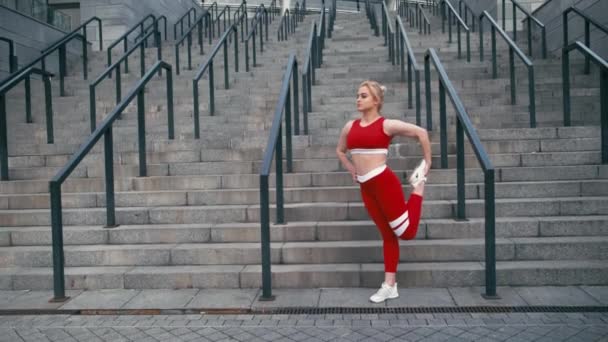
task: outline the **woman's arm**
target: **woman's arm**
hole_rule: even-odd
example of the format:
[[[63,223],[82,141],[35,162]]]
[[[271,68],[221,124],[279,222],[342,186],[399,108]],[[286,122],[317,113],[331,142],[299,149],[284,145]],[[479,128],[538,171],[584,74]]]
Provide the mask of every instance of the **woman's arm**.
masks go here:
[[[394,136],[396,135],[400,136],[417,138],[419,141],[423,151],[423,157],[426,163],[425,176],[429,172],[431,165],[431,147],[429,138],[427,130],[418,126],[411,124],[398,120],[385,120],[383,127],[386,134],[390,136]]]
[[[336,151],[338,157],[340,161],[343,166],[351,175],[354,181],[356,182],[356,170],[354,166],[351,162],[346,155],[347,147],[346,142],[346,138],[352,126],[353,121],[351,119],[344,127],[341,132],[338,143]]]

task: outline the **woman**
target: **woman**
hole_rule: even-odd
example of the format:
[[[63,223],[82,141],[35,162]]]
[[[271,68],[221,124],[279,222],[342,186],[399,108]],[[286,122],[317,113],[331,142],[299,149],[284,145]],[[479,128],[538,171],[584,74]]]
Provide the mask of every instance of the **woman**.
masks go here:
[[[370,297],[371,301],[377,303],[383,302],[387,299],[398,297],[396,278],[396,272],[399,259],[399,239],[411,240],[416,236],[421,213],[424,187],[431,164],[431,149],[427,131],[421,127],[398,120],[387,120],[379,114],[383,104],[385,87],[374,81],[365,81],[359,87],[357,95],[357,108],[361,115],[360,119],[349,121],[342,129],[337,148],[337,155],[345,169],[349,171],[354,181],[360,184],[362,199],[367,210],[382,235],[385,272],[385,279],[378,291]],[[418,139],[423,150],[424,158],[409,178],[409,182],[414,187],[408,202],[405,200],[400,180],[386,165],[388,147],[393,136],[413,137]],[[350,150],[352,162],[347,158],[346,151]]]

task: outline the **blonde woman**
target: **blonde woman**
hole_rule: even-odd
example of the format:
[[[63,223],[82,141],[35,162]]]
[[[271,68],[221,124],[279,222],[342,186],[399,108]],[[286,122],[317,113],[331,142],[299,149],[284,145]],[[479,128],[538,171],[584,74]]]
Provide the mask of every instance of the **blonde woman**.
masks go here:
[[[374,81],[365,81],[359,86],[357,94],[357,110],[362,114],[359,119],[349,121],[342,129],[337,148],[337,155],[345,169],[349,171],[354,181],[359,183],[364,204],[369,214],[382,235],[385,272],[385,279],[378,291],[370,297],[371,302],[379,303],[389,299],[398,297],[396,278],[396,272],[399,259],[399,239],[411,240],[416,236],[421,214],[424,189],[427,175],[431,166],[431,149],[427,131],[421,127],[398,120],[386,119],[380,114],[384,100],[385,87]],[[393,136],[411,137],[418,139],[423,151],[423,159],[408,179],[413,188],[409,201],[405,200],[400,180],[386,164],[389,145]],[[347,150],[351,155],[351,161],[347,156]]]

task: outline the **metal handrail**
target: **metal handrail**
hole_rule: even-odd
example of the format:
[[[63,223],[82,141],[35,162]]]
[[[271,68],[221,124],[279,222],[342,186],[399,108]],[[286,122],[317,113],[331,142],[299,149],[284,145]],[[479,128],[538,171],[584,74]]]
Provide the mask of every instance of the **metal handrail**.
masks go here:
[[[266,42],[269,38],[268,28],[269,20],[268,12],[262,3],[258,8],[257,12],[253,19],[251,24],[252,28],[244,42],[245,46],[245,60],[246,72],[249,72],[249,41],[252,40],[253,63],[253,67],[256,67],[257,63],[256,50],[256,35],[258,27],[258,22],[261,31],[259,35],[260,39],[260,52],[262,53],[264,50],[264,25],[266,29]]]
[[[200,139],[199,110],[199,90],[198,83],[203,76],[205,71],[209,70],[209,87],[210,97],[209,101],[210,115],[213,116],[215,112],[214,81],[213,72],[213,59],[218,52],[221,46],[223,46],[224,64],[224,77],[225,89],[229,89],[228,47],[228,38],[231,32],[234,32],[235,72],[239,72],[238,51],[238,29],[235,24],[232,24],[224,33],[213,49],[207,60],[199,69],[192,81],[193,86],[194,118],[194,134],[196,139]]]
[[[269,7],[270,12],[272,15],[273,21],[274,19],[274,18],[277,14],[280,9],[278,8],[277,4],[277,0],[272,0]]]
[[[331,0],[332,4],[332,6],[330,10],[330,15],[328,31],[328,38],[331,38],[333,32],[335,20],[337,12],[337,0]],[[302,19],[303,21],[303,16]]]
[[[495,170],[487,153],[484,148],[464,106],[435,51],[432,47],[425,54],[425,69],[427,117],[432,116],[430,104],[432,100],[429,86],[431,82],[430,72],[432,60],[438,75],[439,87],[440,132],[441,136],[440,142],[441,152],[441,168],[446,169],[448,165],[447,160],[447,125],[446,92],[454,108],[456,117],[457,202],[456,219],[462,220],[466,218],[465,185],[465,164],[464,135],[466,134],[484,174],[485,232],[485,292],[484,297],[488,299],[499,299],[496,290],[495,220]]]
[[[139,176],[144,178],[147,174],[145,140],[145,106],[144,102],[145,86],[160,68],[166,69],[167,81],[167,100],[168,116],[172,118],[173,114],[173,88],[171,66],[163,61],[158,61],[132,89],[129,93],[105,119],[100,125],[85,141],[69,160],[56,174],[49,183],[51,210],[53,265],[54,295],[53,301],[64,301],[68,299],[65,295],[64,270],[63,235],[61,191],[61,186],[71,173],[93,148],[103,135],[104,141],[106,208],[107,228],[116,227],[115,212],[113,157],[113,142],[112,125],[127,107],[132,100],[137,96],[138,122],[139,168]]]
[[[477,16],[475,12],[471,9],[468,3],[464,0],[459,0],[458,3],[458,12],[461,17],[462,17],[462,5],[463,3],[465,8],[464,17],[464,21],[466,25],[469,25],[468,19],[469,15],[468,17],[469,12],[471,13],[472,21],[472,27],[471,25],[472,32],[475,32],[475,24]]]
[[[261,229],[262,275],[262,283],[263,291],[260,300],[266,301],[273,300],[271,278],[270,241],[269,175],[274,155],[275,172],[276,216],[276,224],[285,224],[283,192],[283,139],[282,134],[283,116],[285,119],[286,161],[286,172],[293,173],[291,112],[292,108],[291,94],[293,93],[293,108],[297,114],[298,106],[298,80],[297,75],[298,65],[295,53],[292,52],[289,57],[280,90],[279,97],[275,110],[268,142],[264,154],[260,174],[260,207]],[[290,84],[293,78],[292,87]]]
[[[326,8],[324,2],[323,2],[321,6],[321,10],[319,14],[318,35],[317,40],[318,40],[317,44],[318,48],[317,50],[318,54],[317,56],[318,68],[323,64],[323,53],[322,53],[325,48],[325,40],[327,32],[326,12]]]
[[[2,41],[6,42],[9,46],[9,73],[13,73],[17,71],[18,65],[18,59],[14,51],[14,44],[13,40],[10,39],[5,37],[0,37],[0,41]]]
[[[217,2],[213,2],[207,9],[211,14],[212,22],[212,29],[211,33],[215,38],[215,28],[214,24],[216,20],[217,22],[218,14],[219,10]],[[213,16],[213,9],[215,9],[215,16]],[[219,33],[219,26],[218,28],[218,35]]]
[[[243,0],[241,4],[235,11],[233,15],[233,22],[240,26],[241,30],[241,42],[245,41],[244,40],[244,35],[249,33],[249,26],[247,25],[241,25],[243,18],[245,18],[245,22],[248,22],[248,15],[247,6],[246,0]]]
[[[411,3],[415,8],[410,7],[410,2],[407,0],[401,0],[399,4],[398,12],[400,16],[405,18],[410,23],[410,27],[418,27],[419,31],[419,34],[431,34],[431,26],[430,21],[426,15],[420,2]],[[427,1],[427,6],[429,6],[431,2]]]
[[[394,43],[395,31],[392,26],[388,10],[384,1],[381,3],[382,9],[382,33],[384,37],[384,45],[387,46],[388,44],[388,61],[392,61],[392,65],[395,65],[395,48]]]
[[[231,17],[230,12],[231,14],[230,6],[226,5],[223,9],[216,17],[217,26],[218,30],[218,35],[220,31],[221,33],[221,28],[220,17],[223,17],[223,28],[225,32],[227,27],[226,24],[226,17],[228,17],[228,28],[232,25],[231,21]],[[227,10],[227,15],[226,13]]]
[[[593,51],[587,46],[579,41],[575,42],[562,48],[562,64],[563,86],[563,94],[564,126],[571,126],[570,81],[570,62],[569,53],[575,49],[591,59],[600,68],[600,101],[601,145],[601,154],[602,164],[608,164],[608,62]]]
[[[415,54],[412,48],[402,21],[400,17],[396,16],[397,38],[399,60],[401,67],[401,81],[405,83],[405,55],[407,52],[407,70],[408,92],[408,108],[413,109],[412,96],[413,87],[412,84],[412,68],[415,82],[416,114],[416,125],[420,126],[421,124],[420,77],[420,68],[416,60]],[[427,116],[427,129],[432,131],[432,118]],[[427,111],[430,111],[428,107],[429,103],[427,103]]]
[[[513,41],[517,41],[516,9],[518,9],[524,13],[526,17],[527,23],[528,47],[528,55],[532,57],[532,21],[541,29],[541,44],[542,58],[546,59],[547,55],[546,38],[546,29],[544,24],[543,24],[526,9],[520,4],[515,0],[509,0],[512,4],[513,26]],[[506,30],[506,13],[505,0],[502,0],[502,27],[503,31]]]
[[[192,27],[191,13],[193,13],[195,22],[196,22],[197,16],[197,12],[195,7],[191,7],[188,11],[181,16],[174,24],[173,28],[174,36],[174,40],[177,40],[177,26],[179,23],[180,27],[180,33],[183,38],[184,32],[184,21],[187,15],[188,19],[188,28]]]
[[[60,96],[65,96],[65,86],[64,79],[67,74],[66,51],[66,44],[75,39],[81,39],[82,43],[83,65],[83,78],[86,80],[88,76],[88,59],[87,34],[87,30],[86,26],[93,21],[97,21],[99,32],[99,46],[102,51],[102,21],[97,17],[92,17],[72,31],[42,51],[41,56],[16,71],[0,82],[0,86],[4,85],[12,80],[12,78],[16,77],[29,68],[34,67],[37,63],[41,63],[41,70],[46,71],[46,67],[45,58],[51,54],[57,49],[59,53],[59,66],[60,88]],[[82,29],[83,33],[79,33]]]
[[[304,135],[308,135],[308,114],[312,109],[312,85],[316,82],[315,69],[320,67],[318,60],[319,38],[317,34],[317,24],[314,19],[311,25],[311,30],[306,51],[306,56],[302,65],[302,82],[303,114]],[[296,130],[296,135],[299,135],[299,129]]]
[[[468,26],[462,19],[458,14],[452,5],[448,0],[441,0],[440,4],[441,8],[442,20],[442,33],[445,33],[445,29],[446,13],[447,12],[448,27],[449,33],[449,38],[448,42],[452,44],[452,17],[456,18],[457,27],[458,45],[458,59],[462,58],[461,47],[461,27],[466,33],[467,55],[467,62],[470,62],[470,30]]]
[[[281,17],[279,25],[277,32],[277,40],[280,41],[288,40],[289,33],[295,33],[295,26],[296,20],[295,15],[292,15],[289,9],[286,9]]]
[[[417,3],[416,8],[416,23],[419,29],[419,34],[422,34],[424,31],[424,34],[430,34],[431,32],[431,26],[430,21],[426,15],[420,3]]]
[[[497,64],[496,41],[496,31],[500,34],[507,43],[509,47],[510,74],[511,96],[511,103],[512,105],[516,104],[516,83],[515,78],[514,55],[516,54],[522,61],[526,67],[528,72],[529,113],[530,121],[530,127],[535,129],[536,125],[535,89],[534,72],[533,64],[519,48],[499,26],[487,11],[483,11],[479,18],[480,61],[483,61],[484,52],[483,47],[484,43],[483,36],[483,18],[485,17],[491,25],[491,29],[492,37],[491,41],[492,49],[492,61],[493,59],[492,72],[493,78],[497,79]]]
[[[585,30],[584,37],[585,41],[584,43],[587,47],[591,48],[590,34],[590,24],[592,24],[598,29],[602,31],[603,33],[608,34],[608,27],[605,26],[578,9],[574,7],[570,7],[563,12],[563,33],[564,41],[563,45],[564,47],[568,45],[568,15],[571,11],[577,14],[583,18],[585,23],[584,32]],[[590,57],[587,55],[585,55],[585,74],[589,74],[590,70]]]
[[[139,49],[140,53],[140,77],[144,76],[146,72],[145,67],[145,41],[151,35],[156,33],[154,31],[150,31],[145,35],[143,39],[131,47],[126,53],[110,66],[105,69],[94,81],[89,84],[90,123],[91,132],[94,132],[96,128],[96,86],[100,83],[116,69],[115,91],[116,93],[116,104],[119,104],[121,100],[122,87],[121,80],[121,71],[120,64],[128,58],[135,50]],[[173,140],[173,127],[170,123],[169,138]],[[162,60],[162,55],[161,57],[157,60]]]
[[[53,118],[52,105],[51,86],[50,79],[53,75],[43,70],[34,67],[30,67],[12,76],[9,81],[0,86],[0,180],[9,180],[8,161],[8,135],[6,100],[6,93],[22,81],[25,81],[25,89],[26,93],[25,97],[26,105],[26,123],[33,123],[31,112],[30,79],[30,74],[37,74],[42,76],[45,90],[45,102],[47,134],[47,143],[54,143],[53,130]]]
[[[156,17],[152,14],[148,14],[148,15],[135,24],[128,30],[107,47],[107,66],[112,65],[112,59],[111,50],[117,45],[121,42],[123,43],[123,52],[126,52],[128,49],[128,36],[134,31],[139,28],[140,32],[138,36],[144,36],[144,29],[147,29],[148,27],[144,28],[144,24],[148,19],[152,19],[152,24],[156,23]],[[125,61],[125,72],[128,72],[128,61]]]
[[[157,18],[157,22],[163,20],[164,24],[164,33],[165,41],[167,41],[167,19],[165,15],[162,15]]]
[[[199,54],[203,55],[204,51],[203,44],[204,46],[203,29],[207,34],[207,28],[211,26],[211,13],[205,9],[199,18],[195,21],[181,38],[174,43],[175,59],[175,67],[176,75],[179,75],[181,70],[180,64],[179,51],[180,46],[183,45],[184,40],[188,40],[187,41],[188,70],[192,70],[192,55],[191,51],[192,45],[192,33],[194,29],[198,29],[198,34]],[[208,34],[209,44],[212,45],[212,38],[211,34]],[[205,26],[203,22],[204,20],[207,25]]]

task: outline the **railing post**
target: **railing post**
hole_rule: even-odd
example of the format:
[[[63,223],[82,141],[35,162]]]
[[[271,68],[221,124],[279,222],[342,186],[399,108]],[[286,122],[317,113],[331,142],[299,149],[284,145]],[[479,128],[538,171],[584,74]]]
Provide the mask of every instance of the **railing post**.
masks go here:
[[[570,67],[569,58],[569,52],[565,45],[562,50],[562,75],[563,79],[562,83],[563,91],[562,95],[563,103],[563,122],[564,126],[571,126],[570,103],[570,76],[569,65]]]
[[[5,94],[0,94],[0,179],[4,181],[9,180],[8,157],[7,125],[6,96]]]
[[[590,48],[591,48],[590,41],[590,26],[589,22],[585,17],[585,26],[584,24],[585,30],[585,38],[584,36],[585,41],[585,45]],[[589,56],[585,54],[585,61],[584,74],[589,74],[590,72],[590,58]]]
[[[486,292],[482,296],[487,299],[497,299],[499,298],[496,292],[496,264],[495,241],[495,174],[494,169],[484,170],[485,204],[485,274]]]
[[[145,111],[144,90],[142,89],[137,92],[138,128],[138,141],[139,163],[139,177],[146,177],[147,175],[146,153],[145,138]]]
[[[512,47],[510,47],[509,50],[509,61],[510,77],[511,99],[511,104],[514,105],[516,104],[516,91],[515,76],[514,55],[514,51]]]
[[[50,81],[50,77],[46,75],[42,75],[43,80],[45,92],[45,107],[47,135],[47,143],[50,144],[54,143],[53,124],[53,118],[52,97],[51,92],[52,90]]]
[[[470,32],[468,29],[466,32],[466,37],[467,43],[466,41],[467,47],[467,62],[470,62],[471,60],[470,42]]]
[[[293,91],[294,103],[293,107],[294,111],[294,125],[295,135],[300,135],[300,129],[299,106],[299,91],[297,63],[294,64],[293,77]]]
[[[462,125],[460,118],[456,117],[456,143],[457,175],[457,209],[456,211],[457,215],[456,220],[466,220],[465,185],[465,163],[464,140],[464,133]],[[442,132],[442,137],[444,136]]]
[[[187,36],[187,50],[188,66],[188,70],[192,70],[192,60],[191,51],[192,39],[191,32],[190,30]]]
[[[88,76],[88,56],[87,35],[87,30],[85,26],[83,29],[82,54],[83,54],[83,76],[84,80],[87,80]]]
[[[420,71],[416,68],[414,71],[416,87],[415,93],[416,99],[416,125],[421,126],[421,106],[420,99],[421,95],[420,82]]]
[[[239,68],[238,49],[238,45],[240,44],[236,43],[237,41],[238,43],[238,28],[235,27],[234,31],[234,35],[235,45],[234,43],[235,62],[235,72],[239,72]]]
[[[96,127],[96,93],[95,86],[90,84],[89,89],[90,97],[89,95],[90,123],[90,129],[91,133],[95,131]]]
[[[224,58],[224,71],[225,85],[225,89],[229,89],[229,77],[228,58],[228,41],[226,40],[225,39],[223,44]]]
[[[269,207],[269,188],[268,175],[260,175],[260,197],[261,213],[260,217],[261,225],[261,246],[262,268],[262,296],[260,297],[260,301],[271,301],[275,299],[272,293],[271,255],[270,252],[270,230]]]
[[[502,27],[503,31],[506,31],[506,9],[505,0],[502,0]]]
[[[174,117],[173,94],[173,89],[172,70],[169,68],[167,71],[167,79],[166,83],[167,87],[167,99],[168,121],[168,138],[173,141],[174,137]]]
[[[25,91],[25,97],[26,117],[26,123],[33,123],[32,115],[31,110],[31,78],[29,74],[25,77],[24,81]]]
[[[115,219],[115,202],[114,185],[113,162],[113,137],[112,128],[110,125],[104,134],[104,146],[105,168],[105,178],[106,200],[106,210],[107,220],[105,228],[110,228],[117,227]]]
[[[479,47],[480,61],[483,62],[484,58],[484,52],[483,45],[484,47],[483,34],[483,26],[482,19],[483,21],[483,16],[480,16],[479,21]]]
[[[431,88],[430,65],[430,61],[428,55],[425,58],[425,97],[427,120],[427,130],[432,131],[432,117]]]
[[[54,295],[52,302],[62,302],[70,298],[65,296],[64,262],[63,241],[62,207],[61,200],[61,184],[53,181],[51,181],[49,185],[50,194],[52,233],[53,268],[53,273]]]
[[[494,26],[492,26],[491,29],[491,37],[492,57],[492,74],[494,79],[498,78],[497,77],[497,64],[496,43],[496,30]]]
[[[541,31],[542,37],[541,36],[542,41],[542,58],[545,59],[547,58],[547,54],[546,35],[546,29],[543,25],[542,29],[542,33]]]
[[[413,90],[412,83],[413,83],[412,78],[412,62],[410,57],[408,54],[407,62],[408,68],[407,66],[408,71],[407,76],[408,74],[408,109],[412,109],[413,107],[413,98],[412,94]]]
[[[461,45],[461,26],[459,22],[457,20],[457,31],[458,39],[457,37],[458,54],[458,58],[460,59],[462,58]]]
[[[175,47],[175,63],[176,75],[180,75],[180,69],[179,52],[179,44],[176,44]]]
[[[289,173],[293,172],[292,161],[292,127],[291,118],[292,114],[291,101],[291,89],[292,88],[288,87],[285,108],[285,125],[286,155],[286,160],[287,172]]]
[[[145,48],[144,44],[140,42],[140,77],[143,77],[145,73]]]
[[[447,141],[447,124],[446,103],[446,99],[445,88],[439,79],[439,92],[440,124],[440,139],[441,161],[441,168],[445,169],[448,168]]]
[[[535,114],[536,110],[535,101],[535,82],[534,69],[532,64],[531,66],[530,64],[528,73],[529,93],[529,101],[530,123],[530,127],[535,129],[536,125],[536,118]]]
[[[199,92],[198,83],[197,79],[192,81],[193,87],[193,97],[194,109],[193,113],[194,127],[194,135],[196,139],[200,138],[199,114]]]
[[[606,69],[602,69],[600,73],[600,96],[601,126],[601,140],[602,148],[601,152],[602,154],[602,164],[608,164],[608,72]]]
[[[450,11],[448,6],[446,6],[446,10],[448,13],[448,26],[449,38],[448,42],[451,43],[452,43],[452,12]]]
[[[249,72],[250,68],[249,70],[249,41],[247,40],[244,41],[245,47],[245,52],[244,50],[245,56],[245,62],[246,72]]]
[[[530,57],[531,55],[531,58],[533,54],[532,45],[532,21],[531,17],[528,17],[527,20],[527,27],[528,47],[528,51]]]
[[[279,126],[278,138],[275,149],[275,180],[276,184],[275,188],[276,196],[276,224],[285,224],[284,213],[283,186],[283,175],[282,142],[282,128],[280,124]]]
[[[214,80],[213,61],[211,60],[209,64],[209,88],[210,100],[209,98],[210,104],[210,115],[213,116],[215,112],[215,108],[214,89]]]
[[[67,73],[66,68],[67,70],[66,63],[66,45],[64,44],[59,47],[59,66],[60,72],[59,70],[60,76],[60,96],[62,97],[66,96],[65,89],[65,81],[64,79]]]
[[[516,12],[516,8],[515,4],[512,3],[513,27],[513,41],[516,42],[517,38],[517,27]]]

